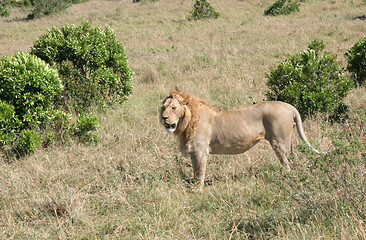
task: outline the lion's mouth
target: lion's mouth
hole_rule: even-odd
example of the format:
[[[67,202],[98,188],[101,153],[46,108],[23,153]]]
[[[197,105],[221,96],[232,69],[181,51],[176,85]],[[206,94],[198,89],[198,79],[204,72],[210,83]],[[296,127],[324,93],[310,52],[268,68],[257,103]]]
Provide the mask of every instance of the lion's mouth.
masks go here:
[[[176,123],[170,124],[166,122],[164,124],[167,131],[167,132],[172,133],[176,130],[177,123],[176,125]]]

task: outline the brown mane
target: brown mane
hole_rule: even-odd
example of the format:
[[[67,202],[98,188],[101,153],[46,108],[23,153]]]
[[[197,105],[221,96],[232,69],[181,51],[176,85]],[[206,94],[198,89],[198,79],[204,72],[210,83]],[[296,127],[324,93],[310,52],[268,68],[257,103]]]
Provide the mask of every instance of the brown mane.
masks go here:
[[[182,106],[186,106],[189,110],[190,114],[186,114],[180,126],[185,126],[174,133],[180,137],[181,146],[182,150],[189,150],[189,145],[194,135],[195,130],[197,126],[198,120],[197,113],[198,115],[198,108],[200,105],[204,105],[210,108],[214,109],[219,110],[218,108],[211,105],[205,100],[201,98],[184,91],[180,90],[176,88],[170,92],[170,96],[169,97],[177,99]]]

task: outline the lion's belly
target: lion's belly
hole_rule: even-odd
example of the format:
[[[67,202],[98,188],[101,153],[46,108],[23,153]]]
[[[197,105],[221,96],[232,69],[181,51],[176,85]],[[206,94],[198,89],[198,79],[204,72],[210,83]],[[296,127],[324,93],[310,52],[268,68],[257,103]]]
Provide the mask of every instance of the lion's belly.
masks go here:
[[[262,136],[258,136],[258,137],[251,139],[253,140],[242,142],[236,142],[228,144],[221,144],[217,142],[211,142],[210,147],[210,153],[213,154],[238,154],[246,152],[248,150],[256,144],[263,138]]]
[[[212,147],[210,147],[210,153],[213,154],[225,154],[230,155],[239,154],[243,153],[249,149],[250,149],[250,147],[244,148],[225,147],[214,146]]]

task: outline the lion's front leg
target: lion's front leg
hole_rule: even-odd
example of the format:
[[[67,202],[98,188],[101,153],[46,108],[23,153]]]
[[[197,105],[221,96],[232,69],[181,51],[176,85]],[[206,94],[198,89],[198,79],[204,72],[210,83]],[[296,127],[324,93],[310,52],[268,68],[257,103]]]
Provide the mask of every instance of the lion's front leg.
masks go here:
[[[192,153],[191,154],[191,158],[193,169],[194,179],[198,181],[198,190],[200,191],[203,189],[205,176],[207,161],[208,155],[208,151],[206,150],[199,150]]]

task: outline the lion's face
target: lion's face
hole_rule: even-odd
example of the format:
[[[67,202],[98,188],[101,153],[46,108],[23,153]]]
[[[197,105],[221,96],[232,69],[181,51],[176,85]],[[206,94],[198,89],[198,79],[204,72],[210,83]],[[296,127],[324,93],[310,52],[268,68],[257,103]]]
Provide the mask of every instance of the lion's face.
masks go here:
[[[185,108],[181,105],[177,99],[173,98],[167,98],[163,103],[163,105],[161,109],[161,117],[162,121],[168,133],[173,133],[175,132],[177,128],[181,118],[184,116],[185,112]]]

